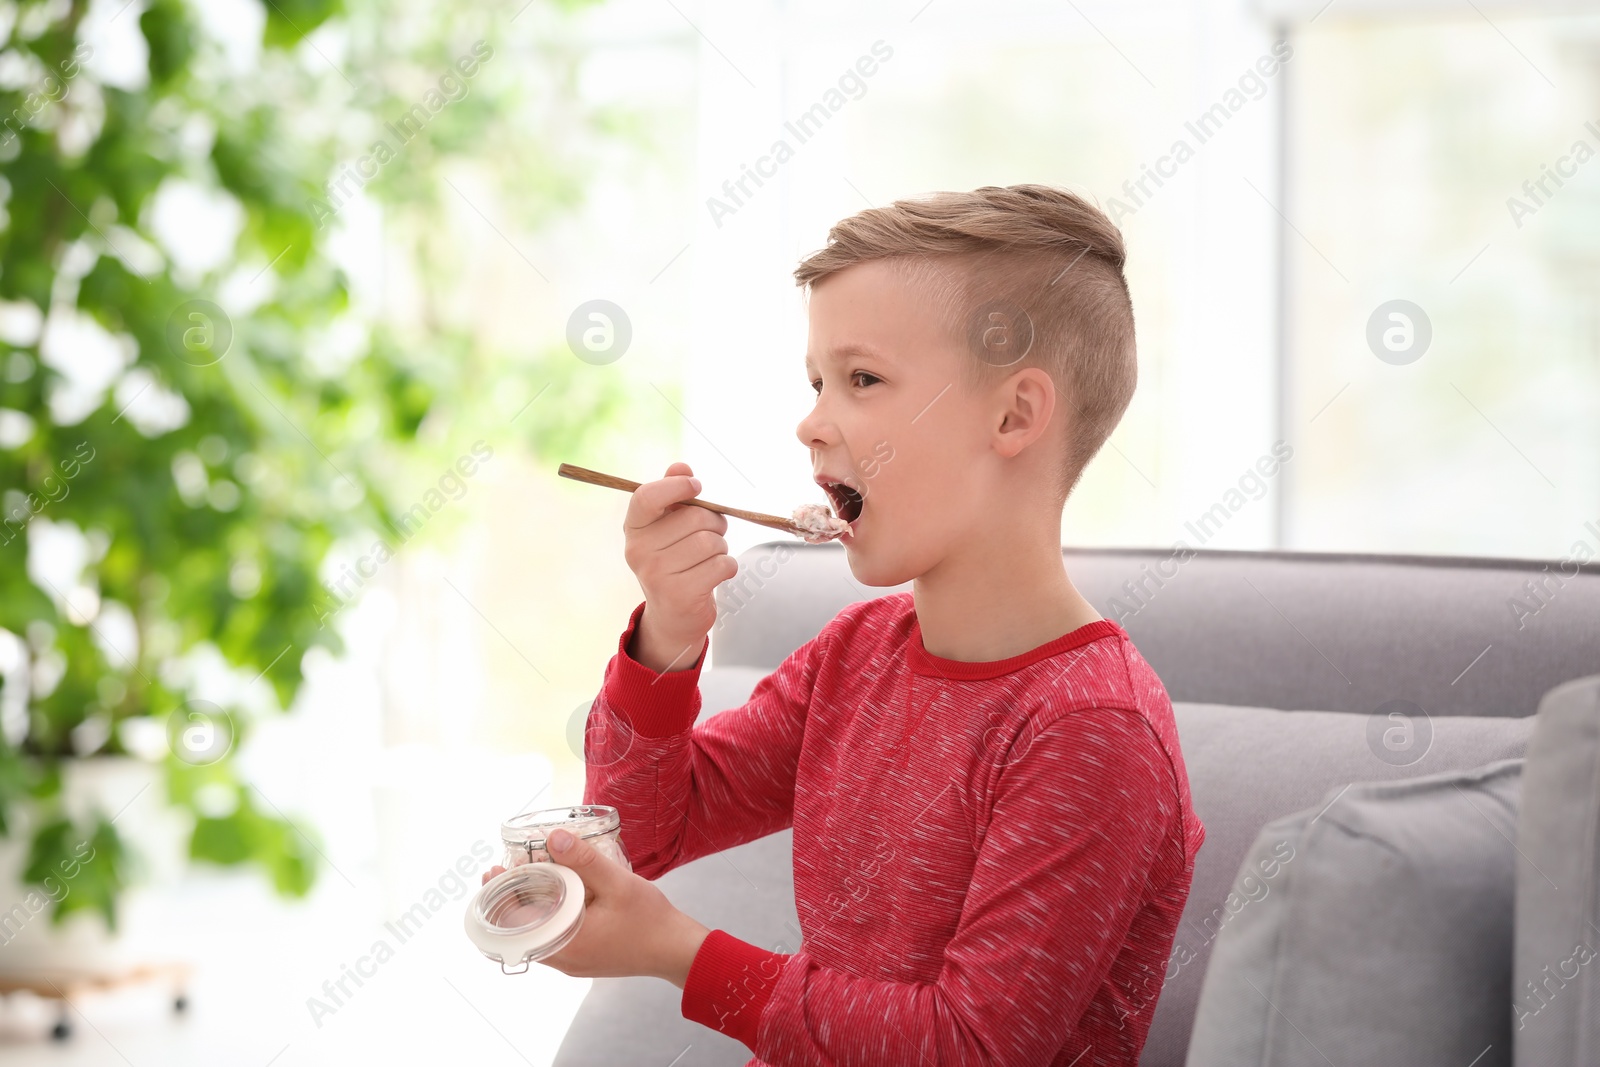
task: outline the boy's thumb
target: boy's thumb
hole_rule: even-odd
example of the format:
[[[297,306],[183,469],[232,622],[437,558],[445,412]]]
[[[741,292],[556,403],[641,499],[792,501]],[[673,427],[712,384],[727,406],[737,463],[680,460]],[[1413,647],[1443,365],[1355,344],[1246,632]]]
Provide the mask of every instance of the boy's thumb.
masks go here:
[[[600,854],[588,841],[579,838],[566,830],[557,829],[551,832],[547,840],[547,850],[553,861],[561,865],[584,871],[598,871]]]

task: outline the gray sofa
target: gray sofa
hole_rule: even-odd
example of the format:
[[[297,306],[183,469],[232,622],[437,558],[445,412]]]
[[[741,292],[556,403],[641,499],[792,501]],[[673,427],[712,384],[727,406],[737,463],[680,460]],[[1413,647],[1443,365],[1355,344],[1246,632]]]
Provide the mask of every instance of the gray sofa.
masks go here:
[[[1064,549],[1065,567],[1077,587],[1103,615],[1120,622],[1165,683],[1174,705],[1194,803],[1207,831],[1173,956],[1155,1010],[1141,1063],[1147,1067],[1184,1065],[1212,944],[1226,919],[1235,877],[1264,824],[1318,804],[1349,782],[1406,779],[1522,757],[1542,696],[1562,682],[1600,672],[1600,566],[1480,559],[1201,550],[1180,562],[1169,549]],[[848,603],[910,588],[867,588],[853,581],[841,546],[783,542],[759,545],[740,556],[740,574],[719,588],[719,617],[702,681],[703,717],[740,705],[758,681]],[[556,1067],[611,1067],[616,1064],[741,1065],[749,1058],[744,1045],[680,1018],[678,990],[656,979],[598,979],[581,1007],[555,1060]],[[676,904],[705,923],[768,948],[799,942],[791,872],[791,833],[786,831],[671,870],[658,883]],[[1510,1000],[1510,945],[1493,942],[1480,977],[1492,1004]],[[1509,1038],[1476,1064],[1509,1063]],[[1394,721],[1407,725],[1400,745],[1380,740]],[[1340,1050],[1324,1048],[1317,1053],[1343,1066]]]

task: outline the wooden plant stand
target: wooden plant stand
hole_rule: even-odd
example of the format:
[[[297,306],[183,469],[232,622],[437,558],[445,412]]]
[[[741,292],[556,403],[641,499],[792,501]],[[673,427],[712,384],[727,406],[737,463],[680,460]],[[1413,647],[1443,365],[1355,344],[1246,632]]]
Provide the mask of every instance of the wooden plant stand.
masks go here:
[[[116,970],[41,969],[34,971],[0,972],[0,998],[25,991],[60,1004],[58,1018],[51,1036],[58,1041],[68,1040],[74,1030],[71,1013],[79,994],[113,991],[148,982],[166,982],[171,990],[173,1011],[181,1013],[187,1008],[187,987],[192,969],[188,963],[169,962],[140,965]]]

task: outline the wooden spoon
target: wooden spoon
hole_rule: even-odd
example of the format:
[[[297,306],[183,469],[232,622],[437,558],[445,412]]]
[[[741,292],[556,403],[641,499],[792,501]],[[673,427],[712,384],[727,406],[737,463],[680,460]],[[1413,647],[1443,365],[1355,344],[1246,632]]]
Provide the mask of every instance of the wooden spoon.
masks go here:
[[[804,538],[808,532],[797,525],[792,519],[730,507],[695,498],[682,502]],[[641,483],[616,476],[591,470],[562,462],[557,470],[560,476],[591,484],[632,492],[640,487]]]

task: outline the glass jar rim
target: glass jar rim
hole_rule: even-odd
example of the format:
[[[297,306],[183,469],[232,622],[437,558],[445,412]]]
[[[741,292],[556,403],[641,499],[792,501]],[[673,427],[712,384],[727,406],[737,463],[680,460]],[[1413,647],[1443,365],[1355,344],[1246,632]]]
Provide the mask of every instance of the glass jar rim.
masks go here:
[[[582,925],[585,895],[581,878],[574,870],[554,864],[538,863],[515,866],[491,879],[473,897],[464,916],[465,933],[483,955],[498,962],[505,974],[525,973],[530,962],[546,959],[569,943]],[[533,905],[534,913],[528,921],[500,926],[496,914],[503,906],[514,903]]]
[[[620,815],[616,807],[600,805],[572,805],[563,807],[535,810],[520,813],[502,822],[501,836],[503,844],[529,848],[542,848],[549,830],[565,829],[581,838],[594,838],[616,830],[620,825]]]

